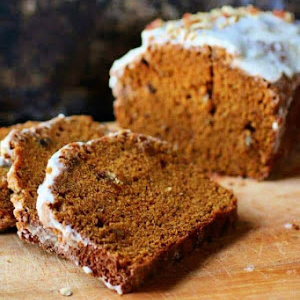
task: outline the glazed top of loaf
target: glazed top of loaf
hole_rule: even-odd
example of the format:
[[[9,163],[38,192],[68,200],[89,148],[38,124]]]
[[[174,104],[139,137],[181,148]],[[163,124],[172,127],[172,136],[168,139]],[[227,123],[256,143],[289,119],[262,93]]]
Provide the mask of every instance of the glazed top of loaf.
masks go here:
[[[233,55],[232,66],[243,70],[250,75],[255,76],[260,76],[270,82],[276,82],[284,75],[291,77],[300,72],[300,26],[295,22],[292,14],[284,11],[261,11],[252,6],[235,8],[226,6],[213,10],[207,13],[185,14],[182,19],[178,20],[163,22],[162,20],[156,20],[147,26],[142,33],[142,46],[132,50],[114,63],[111,72],[110,87],[114,86],[118,77],[126,65],[135,60],[146,51],[147,47],[156,44],[162,45],[168,43],[179,44],[186,48],[202,46],[203,45],[215,46],[225,48],[227,52]]]

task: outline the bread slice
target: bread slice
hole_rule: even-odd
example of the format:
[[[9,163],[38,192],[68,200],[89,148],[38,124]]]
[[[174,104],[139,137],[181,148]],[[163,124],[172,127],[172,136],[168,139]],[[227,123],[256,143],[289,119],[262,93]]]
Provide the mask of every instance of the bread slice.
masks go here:
[[[11,197],[14,207],[14,214],[17,220],[17,225],[18,233],[21,238],[33,243],[39,243],[46,249],[50,251],[56,251],[55,246],[56,241],[51,234],[47,235],[38,219],[36,210],[37,188],[43,181],[48,160],[56,151],[66,144],[75,141],[85,141],[102,136],[106,133],[107,127],[93,121],[91,117],[85,116],[77,116],[65,117],[61,115],[56,118],[29,129],[25,129],[10,137],[2,148],[3,152],[10,153],[12,165],[7,175],[8,179],[8,185],[13,193]]]
[[[86,143],[73,143],[64,147],[51,157],[48,163],[45,180],[38,190],[37,212],[44,226],[53,230],[59,238],[65,255],[83,268],[85,272],[90,273],[102,280],[108,288],[116,290],[120,294],[128,292],[142,283],[147,276],[170,261],[183,255],[206,238],[220,234],[226,224],[231,223],[236,219],[237,202],[233,194],[205,177],[196,167],[191,166],[181,159],[167,143],[151,137],[137,134],[127,131],[123,131]]]
[[[142,32],[142,44],[139,48],[132,50],[114,63],[111,71],[110,85],[116,98],[114,109],[117,121],[121,127],[158,137],[173,143],[191,160],[195,162],[206,172],[249,177],[260,179],[267,178],[284,155],[288,154],[295,142],[296,133],[300,128],[299,116],[300,112],[300,66],[299,61],[300,45],[299,26],[293,22],[292,15],[287,12],[264,12],[252,7],[232,8],[227,6],[207,13],[185,14],[183,19],[165,22],[157,20]]]
[[[15,226],[16,221],[13,215],[13,206],[10,200],[10,195],[11,193],[7,185],[7,173],[11,165],[11,161],[9,155],[0,152],[0,231],[4,231]],[[0,140],[4,139],[3,143],[5,143],[6,136],[10,136],[23,129],[38,125],[38,122],[29,121],[23,124],[17,124],[12,126],[0,128]]]

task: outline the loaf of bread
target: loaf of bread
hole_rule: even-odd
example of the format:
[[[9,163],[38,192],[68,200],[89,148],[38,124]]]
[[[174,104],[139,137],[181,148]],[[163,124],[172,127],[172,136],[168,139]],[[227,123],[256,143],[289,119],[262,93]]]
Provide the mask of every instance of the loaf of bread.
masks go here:
[[[299,26],[293,22],[293,17],[290,13],[282,11],[264,12],[251,6],[236,8],[226,7],[215,9],[208,13],[186,14],[180,20],[164,22],[157,19],[142,32],[142,46],[131,51],[114,63],[111,71],[110,85],[116,98],[114,105],[116,119],[121,126],[139,132],[162,138],[173,143],[192,161],[198,164],[205,171],[238,176],[246,176],[259,179],[266,178],[283,155],[288,153],[295,138],[295,133],[300,126],[299,122],[300,44]]]

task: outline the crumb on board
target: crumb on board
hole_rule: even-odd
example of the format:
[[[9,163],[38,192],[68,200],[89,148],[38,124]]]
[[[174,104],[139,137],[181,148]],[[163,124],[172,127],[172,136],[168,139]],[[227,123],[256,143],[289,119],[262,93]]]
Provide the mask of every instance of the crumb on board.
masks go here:
[[[291,223],[287,223],[283,225],[285,226],[284,227],[287,229],[291,229],[293,227]]]
[[[300,229],[299,225],[292,223],[285,223],[284,226],[286,229],[290,229],[299,230]]]
[[[255,266],[254,265],[250,265],[244,268],[244,270],[248,272],[253,272],[255,268]]]
[[[166,192],[171,192],[172,191],[172,187],[167,187],[166,190]]]
[[[63,287],[65,288],[61,288],[59,291],[60,294],[64,296],[71,296],[73,294],[70,288],[68,287]]]

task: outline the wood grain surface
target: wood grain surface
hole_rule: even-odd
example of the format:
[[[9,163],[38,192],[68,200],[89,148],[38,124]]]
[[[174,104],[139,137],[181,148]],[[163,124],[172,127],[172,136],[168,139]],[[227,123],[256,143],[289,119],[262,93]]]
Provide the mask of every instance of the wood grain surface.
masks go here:
[[[26,244],[13,232],[0,235],[0,299],[61,299],[65,298],[59,292],[60,288],[69,287],[73,294],[69,299],[92,299],[103,300],[122,299],[126,300],[147,299],[262,299],[300,299],[300,233],[299,229],[300,221],[300,172],[295,163],[300,161],[299,153],[289,158],[289,163],[283,165],[281,173],[285,178],[261,182],[247,179],[224,177],[214,178],[225,187],[233,189],[239,201],[239,220],[235,229],[227,233],[224,237],[206,244],[168,270],[164,270],[159,274],[145,283],[137,292],[121,296],[109,290],[98,280],[86,274],[82,270],[66,260],[60,259],[43,251],[36,246]]]

